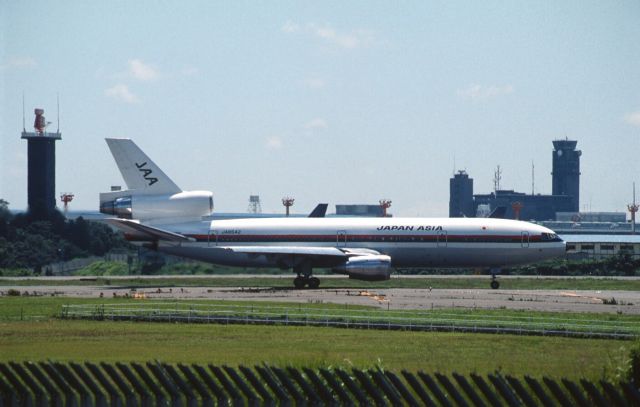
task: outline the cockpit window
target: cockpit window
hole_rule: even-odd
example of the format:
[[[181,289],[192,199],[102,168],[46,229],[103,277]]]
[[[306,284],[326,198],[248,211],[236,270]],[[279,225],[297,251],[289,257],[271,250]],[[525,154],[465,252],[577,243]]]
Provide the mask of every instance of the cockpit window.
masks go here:
[[[554,233],[542,233],[541,236],[543,241],[554,241],[558,239],[558,236]]]

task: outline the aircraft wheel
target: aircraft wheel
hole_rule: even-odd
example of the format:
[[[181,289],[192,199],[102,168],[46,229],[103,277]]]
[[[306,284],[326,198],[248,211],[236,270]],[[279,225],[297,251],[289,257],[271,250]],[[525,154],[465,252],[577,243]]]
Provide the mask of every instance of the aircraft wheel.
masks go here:
[[[492,289],[498,289],[500,286],[499,282],[495,280],[491,281],[491,285],[490,283]]]
[[[302,277],[298,277],[293,280],[294,286],[297,289],[302,289],[305,287],[306,283],[305,279]]]
[[[316,278],[317,277],[313,277],[309,279],[308,285],[310,289],[316,289],[319,287],[320,283],[320,279]]]

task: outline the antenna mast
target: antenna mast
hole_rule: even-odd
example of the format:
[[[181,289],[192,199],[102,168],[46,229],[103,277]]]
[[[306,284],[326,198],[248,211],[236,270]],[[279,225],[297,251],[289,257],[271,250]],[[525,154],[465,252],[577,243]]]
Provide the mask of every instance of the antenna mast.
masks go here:
[[[627,206],[628,211],[630,212],[631,218],[631,232],[634,236],[635,234],[635,222],[635,215],[638,210],[640,206],[636,204],[635,187],[635,181],[633,184],[633,203],[628,205]]]
[[[59,93],[57,93],[57,133],[61,132],[60,131],[60,120],[59,97]]]
[[[500,184],[502,171],[500,167],[500,165],[498,165],[494,173],[494,192],[497,192],[499,189],[500,191]]]
[[[23,90],[22,104],[23,122],[23,132],[27,133],[26,132],[26,128],[25,113],[25,97],[24,92]]]
[[[535,195],[535,180],[534,163],[532,159],[532,171],[531,175],[532,179],[532,195]]]
[[[453,158],[453,167],[452,176],[455,176],[456,170],[456,157],[454,153]]]

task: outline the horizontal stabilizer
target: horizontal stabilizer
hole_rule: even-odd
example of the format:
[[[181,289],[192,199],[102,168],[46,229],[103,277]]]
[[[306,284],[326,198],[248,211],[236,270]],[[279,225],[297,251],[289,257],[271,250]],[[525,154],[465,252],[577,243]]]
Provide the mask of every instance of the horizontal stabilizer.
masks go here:
[[[321,203],[316,206],[313,211],[309,214],[308,218],[323,218],[325,217],[328,206],[329,205],[325,203]]]
[[[126,234],[130,235],[136,239],[142,240],[155,241],[189,242],[194,241],[194,239],[180,234],[168,231],[147,225],[143,225],[135,221],[124,219],[114,218],[104,219],[108,223],[123,231]]]

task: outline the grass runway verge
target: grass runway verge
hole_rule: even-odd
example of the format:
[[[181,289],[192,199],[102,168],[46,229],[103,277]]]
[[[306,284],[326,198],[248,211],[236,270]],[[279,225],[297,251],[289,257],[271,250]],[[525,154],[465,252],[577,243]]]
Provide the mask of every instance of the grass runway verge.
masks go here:
[[[14,279],[0,278],[0,286],[63,286],[70,285],[103,286],[107,288],[182,287],[271,287],[281,289],[292,289],[294,276],[262,276],[249,278],[237,277],[212,277],[184,278],[177,276],[170,276],[154,278],[118,278],[100,277],[69,280],[52,278],[26,279]],[[321,288],[364,288],[370,289],[399,288],[422,289],[426,288],[443,289],[489,289],[490,277],[414,277],[395,276],[388,281],[366,282],[344,278],[323,278],[322,274],[317,276],[321,279]],[[596,278],[572,278],[510,277],[498,278],[502,289],[535,290],[609,290],[640,291],[640,279]]]
[[[144,361],[158,359],[168,362],[228,364],[232,366],[268,363],[283,366],[308,367],[335,366],[367,368],[377,365],[398,371],[402,369],[483,374],[499,370],[505,374],[595,379],[612,377],[624,364],[633,342],[596,339],[580,339],[478,334],[385,331],[283,326],[219,325],[93,321],[68,321],[55,318],[63,303],[98,304],[100,299],[78,299],[47,297],[14,298],[0,298],[0,361],[45,360],[72,361]]]

